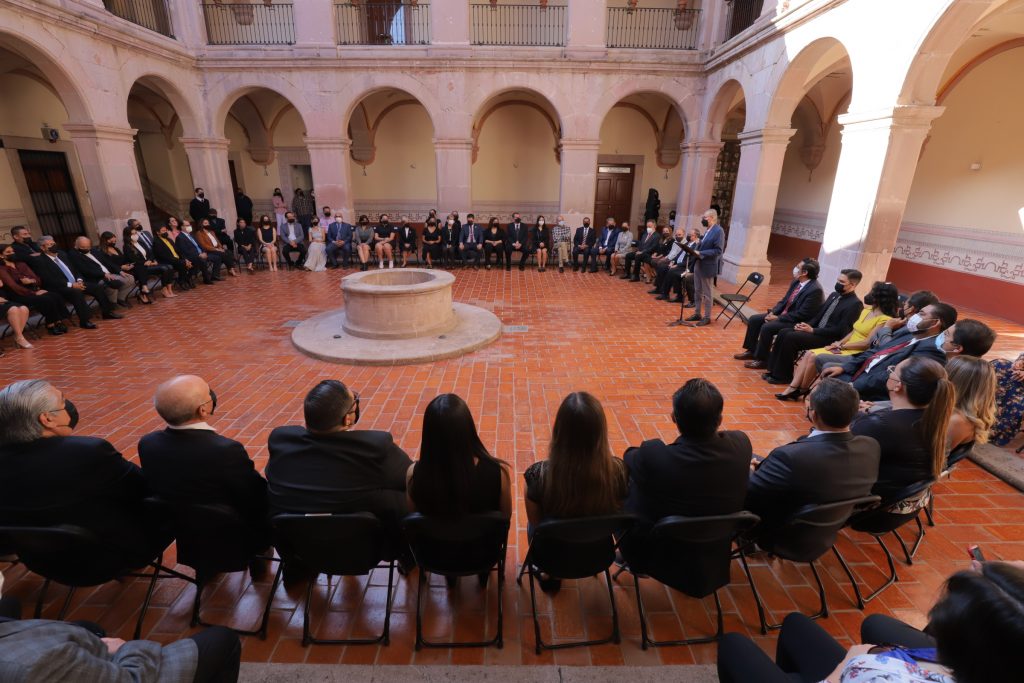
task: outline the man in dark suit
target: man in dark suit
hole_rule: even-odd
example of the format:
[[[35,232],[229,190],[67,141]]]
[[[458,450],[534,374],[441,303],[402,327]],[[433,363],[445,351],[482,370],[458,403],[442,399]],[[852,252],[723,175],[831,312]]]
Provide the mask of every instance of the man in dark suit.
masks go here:
[[[518,252],[520,256],[518,268],[521,271],[525,269],[525,262],[528,255],[528,227],[522,223],[520,212],[513,213],[513,221],[509,224],[505,234],[505,271],[511,270],[511,261],[513,252]]]
[[[134,278],[126,277],[119,271],[112,271],[93,253],[91,240],[85,236],[81,236],[75,239],[75,248],[66,253],[69,261],[81,276],[86,283],[93,283],[101,285],[106,296],[112,302],[127,308],[131,306],[127,302],[128,295],[135,286]]]
[[[324,217],[323,222],[327,224],[326,244],[326,254],[329,268],[338,268],[338,253],[342,255],[342,263],[344,267],[349,267],[351,263],[353,229],[352,225],[344,221],[340,211],[332,218],[332,208],[324,205],[323,210]]]
[[[174,235],[167,225],[161,225],[158,229],[156,237],[153,242],[153,253],[159,263],[172,266],[177,273],[177,283],[181,289],[191,289],[195,286],[190,279],[195,265],[189,260],[182,257],[175,247]]]
[[[203,188],[197,187],[194,191],[194,197],[191,201],[189,207],[189,214],[194,225],[198,225],[201,220],[209,216],[210,208],[210,202],[205,196]]]
[[[713,306],[713,285],[719,271],[726,241],[724,231],[718,221],[719,210],[714,205],[702,214],[701,224],[706,231],[696,249],[695,261],[693,261],[695,313],[686,319],[687,324],[694,327],[710,325]]]
[[[466,222],[461,228],[459,247],[459,255],[465,266],[471,259],[473,265],[473,269],[477,269],[480,258],[483,252],[483,229],[476,223],[474,214],[468,213]]]
[[[93,282],[86,282],[65,254],[58,252],[54,239],[50,236],[42,236],[39,242],[43,255],[39,257],[33,257],[28,260],[28,264],[39,277],[43,288],[48,291],[57,293],[74,306],[81,327],[87,329],[95,329],[96,325],[91,322],[91,311],[85,295],[91,295],[99,305],[104,319],[117,319],[123,317],[114,311],[113,305],[107,296],[104,285]]]
[[[792,328],[795,324],[812,319],[820,309],[824,298],[822,289],[817,280],[820,268],[816,259],[808,257],[802,260],[793,270],[794,279],[784,295],[767,313],[752,315],[747,321],[747,329],[743,345],[744,351],[734,355],[734,359],[747,361],[743,366],[750,369],[766,369],[772,343],[777,333],[784,329]]]
[[[304,400],[305,427],[287,426],[274,428],[269,437],[269,461],[265,469],[271,514],[286,513],[341,513],[370,512],[381,520],[387,536],[390,557],[397,557],[405,546],[400,529],[400,522],[408,512],[406,496],[406,476],[411,460],[386,431],[354,430],[360,414],[359,397],[338,380],[324,380],[311,390]]]
[[[140,221],[136,219],[129,219],[126,225],[130,231],[138,231],[140,239],[139,240],[149,254],[153,254],[155,249],[154,236],[152,232],[145,230]]]
[[[204,284],[209,285],[214,284],[208,257],[197,241],[192,235],[192,226],[188,225],[183,229],[172,229],[171,233],[173,238],[175,248],[181,257],[192,263],[202,276]]]
[[[29,230],[24,226],[15,226],[11,229],[12,243],[12,247],[14,250],[14,260],[28,263],[32,258],[40,256],[43,252],[40,248],[31,238]]]
[[[857,354],[837,363],[826,364],[821,373],[822,377],[835,377],[842,381],[851,383],[865,401],[888,400],[886,382],[889,375],[888,368],[913,355],[920,355],[931,358],[945,365],[946,355],[942,348],[940,334],[957,322],[957,310],[948,304],[938,303],[926,306],[909,318],[905,326],[893,333],[885,343]]]
[[[791,443],[776,448],[758,466],[750,478],[745,507],[761,517],[758,545],[767,550],[771,549],[770,531],[804,505],[829,503],[869,495],[878,475],[880,448],[873,438],[852,435],[849,426],[859,409],[859,397],[849,384],[832,378],[820,382],[810,395],[807,416],[813,427],[810,434]]]
[[[649,260],[651,255],[657,247],[660,241],[660,237],[656,230],[656,224],[654,220],[647,220],[645,231],[638,241],[636,250],[627,254],[625,258],[625,271],[621,279],[629,279],[634,282],[638,282],[641,265],[645,257]]]
[[[43,380],[22,380],[0,389],[0,503],[0,524],[42,526],[68,524],[81,527],[96,535],[105,548],[90,557],[90,565],[100,573],[109,573],[141,567],[152,561],[172,540],[146,521],[142,504],[149,491],[140,469],[123,458],[111,444],[100,438],[72,436],[78,421],[78,410],[57,388]]]
[[[247,225],[251,225],[253,217],[253,203],[252,199],[248,197],[240,187],[235,187],[235,198],[236,214],[237,218],[244,219]]]
[[[208,218],[209,223],[214,232],[217,239],[225,248],[227,252],[234,254],[234,242],[231,237],[227,232],[227,228],[225,220],[219,216],[217,209],[211,207]],[[202,222],[200,222],[195,228],[200,229]]]
[[[797,323],[791,328],[786,328],[779,331],[772,346],[768,361],[768,372],[762,377],[771,384],[789,384],[793,376],[793,367],[798,351],[823,347],[846,336],[852,329],[863,309],[863,304],[854,292],[862,277],[861,271],[852,269],[843,269],[837,277],[834,289],[811,320]]]
[[[584,217],[582,227],[577,228],[574,235],[572,251],[573,271],[575,272],[579,270],[580,266],[578,257],[581,253],[583,257],[582,264],[582,268],[585,272],[588,268],[588,262],[593,248],[597,240],[597,234],[595,230],[591,228],[591,222],[589,217]]]
[[[667,260],[663,265],[663,269],[659,266],[661,280],[655,282],[658,289],[657,299],[667,301],[671,303],[680,303],[686,297],[690,302],[687,308],[694,308],[693,263],[696,259],[682,247],[671,260]],[[686,235],[682,244],[694,250],[699,245],[700,237],[699,232],[695,229],[691,229]],[[671,294],[674,290],[677,296],[676,300],[671,300]],[[677,234],[682,229],[676,228]]]
[[[599,235],[590,251],[591,260],[590,273],[597,272],[602,256],[604,260],[604,269],[610,272],[611,264],[611,257],[614,252],[619,231],[614,217],[609,216],[606,220],[606,224],[602,229]]]
[[[246,522],[249,529],[252,553],[259,553],[269,545],[266,482],[257,471],[242,444],[218,434],[208,423],[217,406],[217,397],[206,381],[195,375],[182,375],[159,385],[154,398],[154,405],[157,412],[168,425],[166,429],[148,434],[139,441],[138,451],[142,470],[153,493],[168,501],[173,502],[226,505],[235,510]]]

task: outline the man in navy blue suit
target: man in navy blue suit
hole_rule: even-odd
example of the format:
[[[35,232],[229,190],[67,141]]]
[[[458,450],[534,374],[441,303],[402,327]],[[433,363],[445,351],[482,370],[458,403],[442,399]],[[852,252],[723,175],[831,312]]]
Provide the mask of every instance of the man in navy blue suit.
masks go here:
[[[604,262],[604,269],[610,272],[611,255],[615,251],[616,241],[620,232],[616,224],[616,218],[609,216],[606,220],[606,224],[602,229],[600,234],[596,242],[590,251],[592,260],[589,272],[593,273],[598,271],[599,261],[603,256]]]
[[[707,230],[696,249],[695,261],[693,266],[696,308],[695,313],[686,319],[690,326],[698,327],[710,325],[713,302],[713,283],[718,274],[722,255],[725,247],[725,232],[718,223],[718,212],[714,209],[709,209],[702,215],[701,224]]]
[[[343,265],[347,268],[351,263],[351,251],[353,231],[353,226],[343,220],[343,216],[340,212],[331,219],[332,213],[330,206],[323,206],[324,223],[329,223],[327,230],[327,239],[326,254],[329,267],[338,268],[338,254],[341,253]]]
[[[747,331],[743,345],[744,351],[734,355],[734,359],[747,361],[744,366],[750,369],[766,369],[774,337],[782,330],[792,328],[798,323],[810,321],[822,306],[824,295],[817,278],[821,268],[816,259],[807,257],[793,268],[794,278],[784,296],[768,312],[750,316],[747,321]]]
[[[459,252],[464,264],[471,260],[473,264],[474,269],[478,269],[479,260],[483,250],[483,229],[476,223],[474,214],[468,213],[466,224],[462,225],[459,243]]]

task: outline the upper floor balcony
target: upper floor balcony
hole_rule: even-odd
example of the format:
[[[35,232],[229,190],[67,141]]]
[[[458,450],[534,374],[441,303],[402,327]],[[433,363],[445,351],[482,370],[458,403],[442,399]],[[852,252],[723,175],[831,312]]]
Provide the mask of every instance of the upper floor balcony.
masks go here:
[[[295,30],[292,3],[275,0],[247,1],[214,0],[202,4],[208,42],[212,45],[289,45],[295,43]]]
[[[121,18],[171,38],[175,37],[172,30],[170,15],[166,0],[103,0],[104,7],[111,13]]]
[[[683,8],[627,7],[608,7],[606,45],[610,48],[638,48],[661,49],[693,50],[698,48],[700,9]]]

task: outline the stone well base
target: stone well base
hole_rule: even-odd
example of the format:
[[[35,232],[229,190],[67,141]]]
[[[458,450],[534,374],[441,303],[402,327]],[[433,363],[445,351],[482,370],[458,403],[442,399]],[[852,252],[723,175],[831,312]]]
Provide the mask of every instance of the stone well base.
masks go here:
[[[356,365],[401,365],[429,362],[459,356],[483,347],[496,340],[501,334],[501,321],[493,313],[478,307],[456,302],[452,304],[457,321],[455,327],[439,335],[409,339],[369,339],[352,336],[344,331],[345,309],[331,311],[309,318],[292,331],[292,343],[303,353],[328,362]]]

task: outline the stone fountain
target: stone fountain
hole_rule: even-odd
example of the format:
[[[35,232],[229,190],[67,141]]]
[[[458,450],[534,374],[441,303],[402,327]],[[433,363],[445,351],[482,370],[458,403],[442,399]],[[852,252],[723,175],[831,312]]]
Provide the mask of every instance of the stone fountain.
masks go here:
[[[447,271],[420,269],[387,269],[353,273],[341,279],[341,286],[345,303],[345,308],[319,314],[303,322],[292,331],[292,343],[304,353],[325,361],[357,365],[396,365],[428,362],[465,354],[489,344],[500,336],[501,322],[494,314],[476,306],[453,302],[451,289],[456,277]]]

